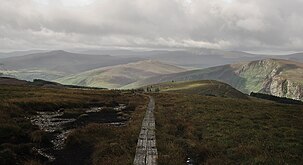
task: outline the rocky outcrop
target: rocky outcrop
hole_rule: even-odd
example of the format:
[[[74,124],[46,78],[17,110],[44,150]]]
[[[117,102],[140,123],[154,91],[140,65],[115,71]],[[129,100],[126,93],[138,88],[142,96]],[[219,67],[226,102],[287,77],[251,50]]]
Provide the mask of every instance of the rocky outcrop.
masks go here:
[[[285,97],[298,100],[303,100],[303,79],[300,79],[300,72],[297,71],[303,71],[303,64],[290,61],[283,60],[269,59],[254,61],[243,65],[239,67],[235,72],[239,76],[247,80],[246,81],[245,89],[252,92],[259,92],[272,95],[281,97]],[[298,74],[290,74],[296,72]]]
[[[289,98],[297,100],[302,100],[303,102],[303,85],[299,83],[279,77],[275,77],[269,82],[268,82],[260,92],[270,94],[276,96]]]

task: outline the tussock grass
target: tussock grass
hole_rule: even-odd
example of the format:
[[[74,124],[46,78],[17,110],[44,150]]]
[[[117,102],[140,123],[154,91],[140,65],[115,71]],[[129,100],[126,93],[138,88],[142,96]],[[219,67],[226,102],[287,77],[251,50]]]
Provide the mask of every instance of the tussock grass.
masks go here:
[[[37,111],[56,111],[63,108],[68,112],[73,109],[78,109],[99,106],[114,106],[121,103],[126,104],[125,115],[130,115],[130,119],[125,127],[117,127],[101,124],[90,124],[86,126],[78,128],[68,137],[66,148],[62,150],[62,154],[66,159],[58,158],[57,163],[65,164],[69,163],[76,164],[107,164],[106,162],[112,161],[118,164],[130,164],[135,153],[137,138],[140,131],[141,123],[145,112],[148,99],[139,95],[135,95],[131,92],[126,92],[111,90],[98,90],[93,89],[85,90],[65,88],[51,88],[28,86],[0,85],[0,164],[44,164],[44,160],[32,152],[32,147],[47,143],[49,139],[47,134],[31,124],[28,118]]]
[[[201,164],[299,164],[303,162],[303,127],[302,123],[303,119],[303,106],[297,105],[287,105],[253,99],[247,100],[191,95],[160,93],[154,95],[156,102],[156,108],[155,112],[156,120],[156,127],[157,145],[159,153],[159,164],[184,164],[188,156],[194,159],[196,163]]]

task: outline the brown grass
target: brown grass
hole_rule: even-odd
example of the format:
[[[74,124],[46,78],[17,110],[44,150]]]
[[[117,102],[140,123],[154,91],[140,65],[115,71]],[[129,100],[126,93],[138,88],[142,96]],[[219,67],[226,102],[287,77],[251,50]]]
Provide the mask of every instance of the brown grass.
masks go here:
[[[69,109],[70,108],[81,108],[104,105],[111,106],[117,103],[122,103],[128,105],[126,115],[130,113],[130,119],[125,127],[115,127],[102,124],[90,124],[84,127],[76,129],[68,138],[66,147],[62,152],[73,160],[67,163],[76,162],[83,164],[105,164],[110,160],[114,162],[110,164],[131,164],[135,152],[137,137],[139,133],[141,124],[148,99],[130,92],[103,90],[60,89],[26,86],[16,86],[0,85],[0,164],[35,164],[44,163],[39,158],[32,153],[31,148],[45,142],[47,139],[43,131],[39,131],[37,127],[32,125],[26,117],[29,117],[37,111],[56,111],[61,108]],[[81,150],[90,152],[84,153],[79,157],[70,153],[81,154]],[[64,159],[60,163],[66,164],[69,159]]]
[[[286,105],[254,99],[249,100],[214,97],[208,97],[195,95],[169,94],[164,93],[162,94],[154,94],[156,101],[156,125],[157,145],[159,152],[159,164],[184,164],[188,156],[194,159],[196,163],[201,164],[299,164],[303,162],[303,127],[302,123],[303,119],[303,106]]]

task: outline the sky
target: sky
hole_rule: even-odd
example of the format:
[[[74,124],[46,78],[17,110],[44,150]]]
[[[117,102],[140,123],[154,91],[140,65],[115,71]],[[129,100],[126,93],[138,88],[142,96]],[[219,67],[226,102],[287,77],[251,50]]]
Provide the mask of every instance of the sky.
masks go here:
[[[87,49],[110,48],[149,48],[153,49],[174,48],[205,48],[259,52],[265,51],[276,52],[303,51],[303,0],[0,0],[0,51],[39,49],[63,49],[80,48]]]

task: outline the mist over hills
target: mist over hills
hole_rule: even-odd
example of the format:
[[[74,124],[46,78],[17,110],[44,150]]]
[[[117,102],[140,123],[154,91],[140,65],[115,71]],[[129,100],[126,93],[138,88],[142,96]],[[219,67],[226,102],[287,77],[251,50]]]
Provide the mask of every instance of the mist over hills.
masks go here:
[[[142,50],[92,50],[80,51],[88,54],[92,54],[96,55],[105,54],[116,56],[125,57],[137,57],[154,60],[175,65],[192,68],[205,68],[215,66],[243,61],[248,61],[266,58],[266,57],[259,55],[252,54],[244,52],[236,51],[228,51],[212,49],[205,49],[199,48],[201,49],[195,49],[173,50]]]
[[[291,60],[298,60],[303,62],[303,54],[299,53],[287,55],[263,55],[248,53],[240,51],[231,51],[214,49],[198,48],[193,49],[175,50],[125,50],[121,49],[117,50],[92,50],[78,51],[88,54],[100,55],[100,54],[116,56],[129,57],[138,57],[148,59],[155,60],[166,63],[192,68],[205,68],[227,64],[237,63],[245,61],[252,61],[270,58],[282,59]]]
[[[11,57],[22,56],[30,54],[39,53],[45,52],[49,52],[49,50],[23,50],[25,51],[20,51],[4,52],[0,52],[0,58],[7,58]]]
[[[7,69],[11,69],[13,70],[33,68],[37,69],[50,69],[62,72],[66,72],[79,73],[79,72],[106,66],[110,66],[147,59],[155,60],[169,64],[195,68],[205,68],[227,64],[237,63],[245,61],[252,61],[270,58],[303,61],[303,54],[299,53],[287,55],[260,55],[237,51],[232,51],[200,48],[198,49],[170,50],[140,50],[124,49],[102,50],[72,50],[69,52],[60,50],[52,51],[39,50],[25,51],[18,51],[5,54],[12,54],[11,57],[0,59],[0,64]],[[61,64],[65,62],[67,63],[65,65]]]

